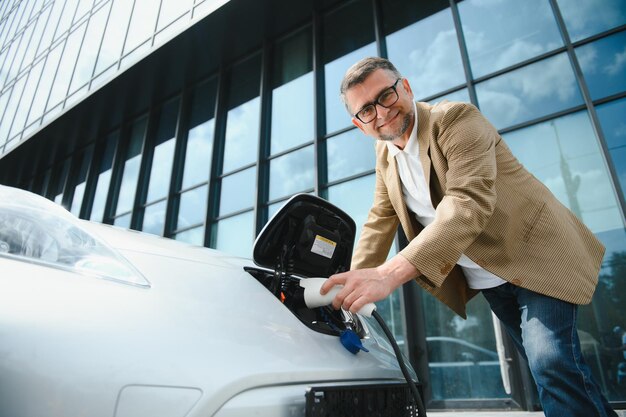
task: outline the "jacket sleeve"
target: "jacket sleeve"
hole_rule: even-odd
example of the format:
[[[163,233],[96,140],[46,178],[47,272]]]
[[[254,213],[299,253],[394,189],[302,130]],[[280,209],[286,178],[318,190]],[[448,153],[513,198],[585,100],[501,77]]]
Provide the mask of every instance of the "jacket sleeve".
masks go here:
[[[376,267],[385,262],[399,224],[399,220],[393,207],[389,199],[386,186],[379,169],[376,169],[376,181],[373,205],[369,212],[367,220],[363,226],[361,234],[351,262],[351,270],[358,269]]]
[[[438,146],[440,150],[430,150],[442,153],[447,163],[446,183],[443,197],[436,209],[435,220],[421,231],[400,253],[434,284],[439,287],[464,252],[476,239],[486,226],[495,207],[496,199],[495,181],[497,172],[495,147],[500,138],[497,131],[481,114],[474,106],[457,103],[448,108],[437,126],[437,141],[430,146]]]

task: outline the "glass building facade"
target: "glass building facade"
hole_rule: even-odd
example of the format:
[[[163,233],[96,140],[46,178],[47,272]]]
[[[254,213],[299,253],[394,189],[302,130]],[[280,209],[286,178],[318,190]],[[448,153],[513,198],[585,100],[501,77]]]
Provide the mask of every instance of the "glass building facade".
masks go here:
[[[445,99],[475,103],[499,131],[519,160],[594,232],[607,248],[594,301],[579,310],[579,327],[584,353],[606,396],[619,408],[626,408],[626,359],[613,328],[626,326],[626,3],[622,0],[366,0],[303,2],[280,0],[6,0],[0,3],[0,182],[37,192],[55,201],[82,218],[160,235],[249,258],[256,234],[283,203],[295,193],[312,193],[328,199],[353,217],[360,230],[373,199],[374,163],[373,141],[354,128],[337,93],[345,69],[360,58],[377,55],[389,58],[409,81],[417,100],[435,102]],[[470,302],[467,321],[461,319],[411,282],[379,306],[425,385],[428,408],[535,409],[539,405],[527,368],[505,337],[505,361],[499,360],[495,343],[502,331],[481,295]],[[390,257],[406,242],[400,234]]]

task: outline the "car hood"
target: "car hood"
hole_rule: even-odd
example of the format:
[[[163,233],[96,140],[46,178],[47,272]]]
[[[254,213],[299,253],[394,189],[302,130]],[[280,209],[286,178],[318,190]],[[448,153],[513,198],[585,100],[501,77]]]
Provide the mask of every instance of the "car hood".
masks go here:
[[[251,259],[234,256],[212,249],[201,246],[193,245],[137,231],[120,228],[115,226],[85,221],[81,221],[81,226],[100,238],[112,247],[122,253],[129,252],[145,253],[163,257],[185,260],[225,267],[240,267],[254,265]]]

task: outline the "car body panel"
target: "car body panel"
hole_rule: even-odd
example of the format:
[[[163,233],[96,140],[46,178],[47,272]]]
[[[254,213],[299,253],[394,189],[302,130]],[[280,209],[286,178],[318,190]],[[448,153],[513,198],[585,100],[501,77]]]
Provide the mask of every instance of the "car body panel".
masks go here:
[[[191,408],[187,416],[211,416],[230,400],[248,391],[268,387],[310,386],[318,383],[398,380],[402,377],[390,348],[373,332],[363,343],[371,352],[352,355],[342,347],[337,337],[317,333],[304,325],[262,285],[243,270],[243,266],[253,266],[252,260],[232,257],[216,251],[103,225],[81,222],[86,230],[96,234],[128,260],[150,282],[150,287],[141,287],[0,257],[0,401],[0,414],[13,417],[40,416],[76,416],[103,417],[126,415],[153,394],[160,410]]]

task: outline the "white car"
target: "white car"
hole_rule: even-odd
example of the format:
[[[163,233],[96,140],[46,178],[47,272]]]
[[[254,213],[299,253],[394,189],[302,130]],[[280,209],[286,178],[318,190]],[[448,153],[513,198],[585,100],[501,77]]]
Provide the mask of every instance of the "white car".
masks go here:
[[[324,200],[308,195],[296,196],[270,221],[255,243],[254,261],[150,235],[80,220],[46,198],[21,190],[0,185],[0,417],[165,417],[410,415],[409,391],[390,345],[375,321],[327,307],[307,309],[295,292],[299,279],[328,275],[349,267],[355,231],[354,222],[344,213]],[[367,352],[352,353],[341,345],[338,335],[348,329],[357,334]]]

